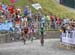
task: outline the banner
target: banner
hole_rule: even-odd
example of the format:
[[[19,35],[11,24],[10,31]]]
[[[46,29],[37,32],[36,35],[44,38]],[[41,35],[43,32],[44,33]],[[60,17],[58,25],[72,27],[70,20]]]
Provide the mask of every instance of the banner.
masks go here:
[[[41,5],[38,3],[34,4],[32,4],[32,8],[33,7],[37,10],[42,9]]]
[[[4,23],[0,24],[0,31],[4,31],[2,30],[9,31],[11,27],[12,29],[13,27],[13,23],[11,22],[6,22],[8,23]]]
[[[61,32],[63,33],[61,35],[62,41],[63,43],[74,44],[75,44],[75,30],[68,32],[67,30],[66,33]]]

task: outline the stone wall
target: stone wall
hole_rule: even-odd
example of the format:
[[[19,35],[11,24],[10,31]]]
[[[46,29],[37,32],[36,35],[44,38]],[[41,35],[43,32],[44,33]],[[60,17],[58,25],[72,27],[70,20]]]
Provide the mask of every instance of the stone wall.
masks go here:
[[[8,32],[6,33],[0,33],[0,43],[5,43],[10,42],[10,37]]]
[[[22,37],[18,34],[16,34],[7,32],[5,33],[0,33],[0,44],[3,43],[9,43],[17,41],[19,41],[21,40],[16,38],[19,37],[17,38]],[[56,38],[60,38],[60,32],[58,31],[49,31],[45,33],[44,38],[47,39]],[[40,39],[41,35],[37,34],[36,33],[36,37],[35,35],[36,39]],[[12,37],[14,37],[14,40],[11,40]]]
[[[10,32],[0,32],[0,44],[3,43],[9,43],[19,40],[19,39],[17,38],[21,36],[19,34],[15,34]]]

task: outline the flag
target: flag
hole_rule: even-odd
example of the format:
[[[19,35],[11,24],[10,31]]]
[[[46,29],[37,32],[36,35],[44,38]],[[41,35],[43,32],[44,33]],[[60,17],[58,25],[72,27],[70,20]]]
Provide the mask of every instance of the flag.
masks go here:
[[[2,4],[2,10],[6,10],[7,6],[4,4]]]
[[[14,12],[14,7],[12,6],[8,6],[8,10],[12,15]]]
[[[10,0],[11,3],[14,3],[18,0]]]
[[[0,5],[0,10],[2,10],[2,5]]]

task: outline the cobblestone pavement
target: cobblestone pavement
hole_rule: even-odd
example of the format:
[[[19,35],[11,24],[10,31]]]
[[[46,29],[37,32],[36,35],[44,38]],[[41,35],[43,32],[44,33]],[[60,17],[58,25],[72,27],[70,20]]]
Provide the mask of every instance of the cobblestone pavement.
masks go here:
[[[45,45],[43,46],[40,45],[40,41],[38,40],[32,41],[34,42],[28,41],[27,41],[26,45],[22,45],[24,44],[20,41],[20,42],[9,43],[5,44],[0,44],[0,55],[75,55],[75,50],[68,50],[61,48],[59,48],[58,43],[59,43],[59,39],[46,39],[45,41]]]

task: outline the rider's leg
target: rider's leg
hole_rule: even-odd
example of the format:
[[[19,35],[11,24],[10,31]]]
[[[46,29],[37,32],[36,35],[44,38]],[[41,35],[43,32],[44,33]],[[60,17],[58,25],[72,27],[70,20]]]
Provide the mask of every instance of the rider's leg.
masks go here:
[[[41,36],[41,46],[45,45],[44,44],[44,35],[42,31]]]
[[[33,33],[31,33],[31,41],[33,41]]]
[[[25,36],[24,34],[23,39],[24,44],[26,44],[26,34]]]

